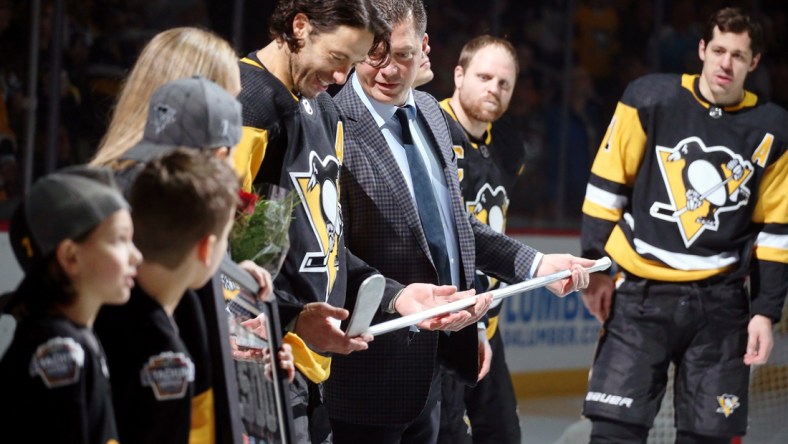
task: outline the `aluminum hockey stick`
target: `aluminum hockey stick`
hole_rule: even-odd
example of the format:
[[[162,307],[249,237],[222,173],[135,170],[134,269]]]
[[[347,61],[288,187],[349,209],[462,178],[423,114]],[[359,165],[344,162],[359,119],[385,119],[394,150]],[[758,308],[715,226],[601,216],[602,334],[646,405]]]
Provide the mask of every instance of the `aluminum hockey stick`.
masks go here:
[[[473,296],[443,305],[437,306],[423,311],[371,326],[365,333],[373,335],[378,335],[414,325],[424,320],[437,316],[457,311],[476,304],[478,296]],[[494,301],[527,291],[542,287],[571,276],[571,270],[563,270],[552,274],[527,280],[523,282],[492,291]],[[590,273],[607,269],[613,264],[609,257],[605,257],[596,261],[593,266],[586,268]]]

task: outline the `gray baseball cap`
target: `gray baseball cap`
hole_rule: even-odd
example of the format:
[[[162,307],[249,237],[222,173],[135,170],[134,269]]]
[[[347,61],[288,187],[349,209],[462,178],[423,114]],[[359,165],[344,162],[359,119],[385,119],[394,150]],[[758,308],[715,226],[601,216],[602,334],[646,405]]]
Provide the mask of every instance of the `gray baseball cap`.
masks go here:
[[[110,169],[85,166],[76,166],[67,168],[41,178],[32,186],[28,195],[16,209],[9,226],[9,235],[13,250],[22,268],[27,271],[32,265],[51,254],[64,239],[75,239],[89,232],[117,211],[130,208],[115,185],[113,175]]]
[[[200,149],[211,149],[236,146],[240,140],[242,128],[241,104],[225,90],[214,82],[201,77],[196,76],[171,81],[158,88],[151,97],[143,138],[120,158],[146,162],[171,152],[180,147],[188,147]]]

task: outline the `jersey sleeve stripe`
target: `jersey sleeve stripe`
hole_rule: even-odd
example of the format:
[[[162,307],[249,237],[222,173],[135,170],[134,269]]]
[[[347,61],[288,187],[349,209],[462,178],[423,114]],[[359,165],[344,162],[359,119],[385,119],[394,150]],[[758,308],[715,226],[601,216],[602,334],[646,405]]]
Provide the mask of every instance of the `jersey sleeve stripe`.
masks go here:
[[[582,207],[582,211],[585,215],[612,222],[616,222],[621,219],[622,209],[613,209],[598,204],[586,197]]]
[[[767,247],[763,245],[756,245],[754,251],[754,255],[757,259],[788,264],[788,249]]]
[[[765,232],[761,232],[757,237],[756,241],[756,245],[775,248],[782,249],[788,251],[788,235],[784,234],[774,234]]]
[[[614,115],[595,158],[592,168],[592,173],[604,179],[617,183],[631,186],[634,182],[636,174],[645,152],[647,138],[642,126],[638,110],[619,101]]]
[[[263,161],[268,143],[268,130],[244,126],[242,129],[242,135],[241,140],[234,150],[233,161],[236,170],[239,176],[243,179],[242,186],[244,191],[251,192],[254,180],[258,173]]]
[[[616,194],[602,189],[590,183],[587,186],[585,198],[591,202],[610,209],[618,210],[624,208],[628,202],[628,197],[624,195]]]
[[[758,199],[753,211],[752,220],[757,223],[761,223],[788,224],[788,185],[788,151],[784,151],[782,154],[773,164],[769,165],[764,174],[759,189]]]
[[[788,234],[775,234],[761,231],[757,236],[755,244],[755,257],[762,260],[766,260],[783,263],[788,263]]]

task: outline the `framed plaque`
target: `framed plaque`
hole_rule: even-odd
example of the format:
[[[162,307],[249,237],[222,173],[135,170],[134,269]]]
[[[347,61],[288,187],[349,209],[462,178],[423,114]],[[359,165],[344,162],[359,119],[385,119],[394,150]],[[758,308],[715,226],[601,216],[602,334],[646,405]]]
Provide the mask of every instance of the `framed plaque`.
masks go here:
[[[225,257],[220,268],[225,290],[230,290],[225,309],[235,371],[235,383],[237,387],[238,415],[243,428],[243,433],[250,443],[277,443],[288,444],[293,442],[293,420],[288,396],[289,386],[286,373],[282,371],[276,353],[282,347],[282,336],[276,300],[262,301],[256,297],[259,287],[253,278],[230,259]]]

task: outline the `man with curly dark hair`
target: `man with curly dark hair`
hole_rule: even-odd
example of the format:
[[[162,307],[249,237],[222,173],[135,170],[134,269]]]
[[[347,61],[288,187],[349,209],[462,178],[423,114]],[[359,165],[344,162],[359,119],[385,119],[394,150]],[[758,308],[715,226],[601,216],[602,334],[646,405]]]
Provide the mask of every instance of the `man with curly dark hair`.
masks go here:
[[[330,376],[332,356],[367,349],[371,336],[347,337],[340,328],[340,321],[348,318],[348,308],[362,281],[376,271],[345,248],[343,216],[339,178],[344,161],[344,123],[326,90],[330,84],[344,84],[352,66],[366,60],[377,66],[387,64],[389,27],[369,0],[281,0],[271,18],[272,43],[240,60],[242,91],[238,98],[243,107],[243,135],[233,158],[247,191],[258,185],[271,184],[299,193],[300,203],[294,210],[290,233],[290,248],[274,284],[281,321],[287,331],[283,340],[293,347],[298,372],[290,393],[296,427],[296,441],[324,442],[330,440],[327,416],[321,404],[321,383]],[[386,315],[406,315],[455,297],[456,287],[416,283],[406,287],[388,279],[381,307],[395,306],[397,312]],[[485,311],[490,299],[482,297],[473,314],[465,311],[419,325],[428,329],[456,329],[475,321]]]

